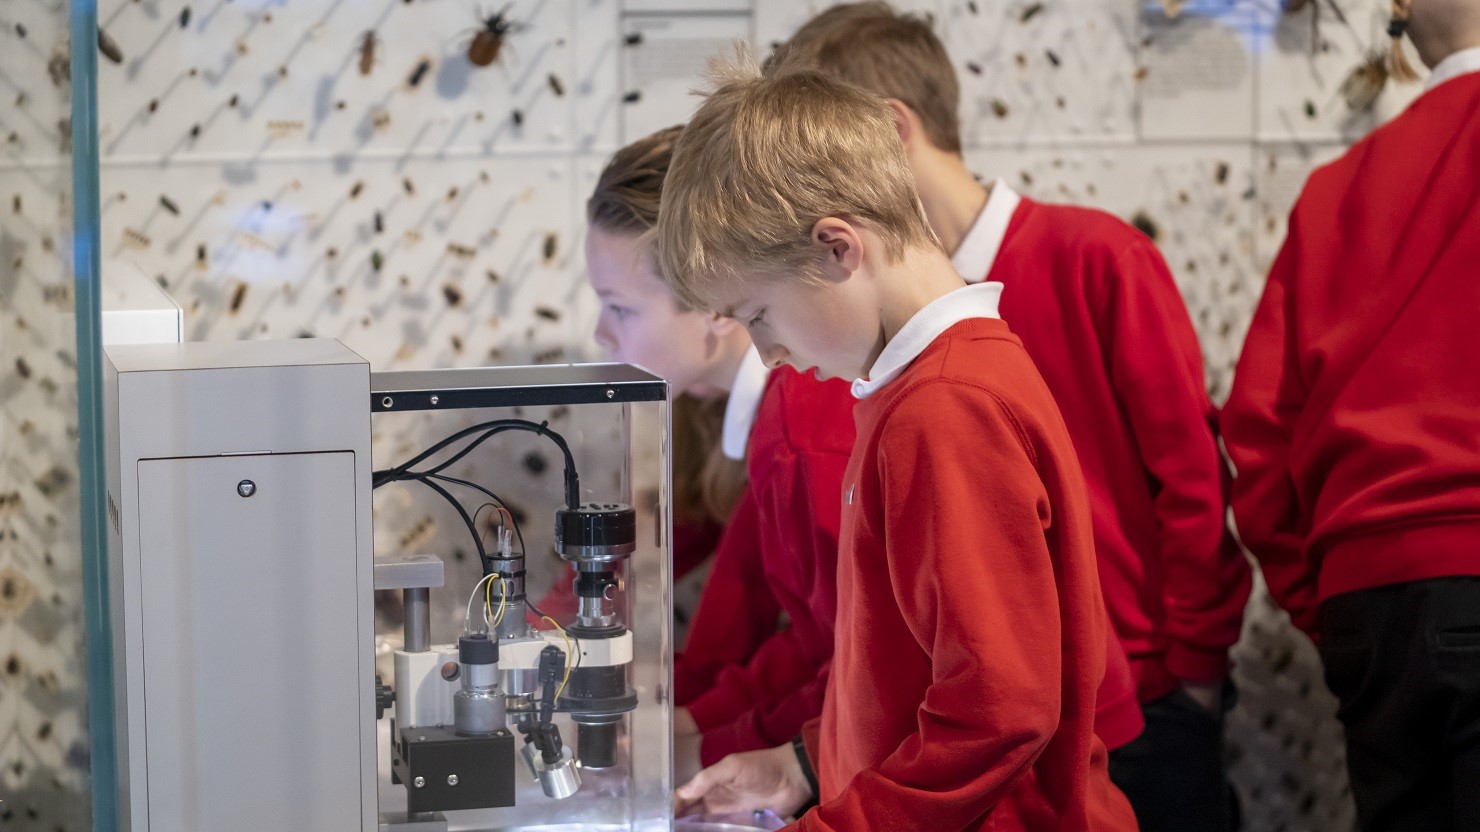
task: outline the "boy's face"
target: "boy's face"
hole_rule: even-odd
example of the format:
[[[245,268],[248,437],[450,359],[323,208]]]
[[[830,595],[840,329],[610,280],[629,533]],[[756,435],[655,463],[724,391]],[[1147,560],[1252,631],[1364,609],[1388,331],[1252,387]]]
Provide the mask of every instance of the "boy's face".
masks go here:
[[[819,378],[864,378],[883,346],[880,307],[871,276],[862,266],[862,235],[841,221],[828,218],[818,223],[819,228],[832,221],[844,227],[840,234],[828,229],[813,234],[823,261],[822,281],[809,281],[793,276],[762,278],[737,284],[730,296],[716,299],[715,308],[745,326],[765,363],[773,368],[787,363],[802,373],[815,368]]]

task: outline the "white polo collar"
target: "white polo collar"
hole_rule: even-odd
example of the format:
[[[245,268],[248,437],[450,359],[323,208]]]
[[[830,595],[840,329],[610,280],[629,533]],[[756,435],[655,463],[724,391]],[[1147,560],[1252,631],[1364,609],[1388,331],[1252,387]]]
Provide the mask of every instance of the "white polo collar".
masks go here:
[[[1434,67],[1425,84],[1425,92],[1447,81],[1466,74],[1480,71],[1480,47],[1471,47],[1451,54]]]
[[[744,460],[750,436],[770,371],[753,345],[747,351],[740,365],[731,388],[725,410],[722,432],[722,451],[727,458],[738,461]]]
[[[991,271],[1001,247],[1009,224],[1022,198],[999,177],[991,187],[987,202],[952,256],[952,264],[968,283],[979,283],[985,280]]]
[[[998,304],[1003,287],[1003,283],[990,281],[962,287],[938,298],[917,312],[885,346],[870,371],[867,379],[857,379],[852,382],[852,394],[859,399],[866,398],[893,381],[932,343],[944,332],[959,322],[973,318],[999,318]]]

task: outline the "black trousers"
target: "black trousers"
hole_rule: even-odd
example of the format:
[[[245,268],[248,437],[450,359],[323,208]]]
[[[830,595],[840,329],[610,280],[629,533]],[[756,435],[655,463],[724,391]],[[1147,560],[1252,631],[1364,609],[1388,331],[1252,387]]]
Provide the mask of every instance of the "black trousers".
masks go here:
[[[1328,685],[1340,701],[1338,716],[1346,730],[1347,760],[1360,829],[1364,832],[1436,832],[1480,830],[1480,578],[1458,577],[1418,581],[1341,594],[1325,601],[1320,608],[1321,653]]]
[[[1224,742],[1224,715],[1237,698],[1231,681],[1225,687],[1222,707],[1217,713],[1204,708],[1179,689],[1143,705],[1146,728],[1134,741],[1109,753],[1109,770],[1112,781],[1125,793],[1137,817],[1141,832],[1231,832],[1237,828],[1238,803],[1227,778]]]

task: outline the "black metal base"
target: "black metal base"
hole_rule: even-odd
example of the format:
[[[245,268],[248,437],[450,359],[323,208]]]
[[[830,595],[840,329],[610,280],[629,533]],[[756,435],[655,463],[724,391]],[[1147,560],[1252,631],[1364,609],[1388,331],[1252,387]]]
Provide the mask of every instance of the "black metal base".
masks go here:
[[[414,813],[486,808],[508,807],[515,805],[515,737],[506,728],[488,737],[459,737],[451,727],[427,727],[399,729],[392,723],[392,781],[407,786],[408,812]]]

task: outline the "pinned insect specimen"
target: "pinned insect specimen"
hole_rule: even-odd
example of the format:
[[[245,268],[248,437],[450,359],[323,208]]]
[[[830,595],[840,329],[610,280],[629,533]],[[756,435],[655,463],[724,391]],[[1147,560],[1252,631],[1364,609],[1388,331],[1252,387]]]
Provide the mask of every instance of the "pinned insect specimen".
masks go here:
[[[166,195],[161,195],[159,198],[160,205],[171,214],[179,217],[180,211],[177,205]]]
[[[562,81],[552,72],[548,77],[548,82],[551,89],[557,97],[563,97],[565,93],[565,89]]]
[[[97,43],[99,51],[112,62],[116,64],[121,64],[124,59],[123,53],[117,43],[99,26],[98,30]]]
[[[1130,220],[1130,224],[1148,237],[1151,241],[1156,242],[1160,235],[1160,229],[1156,222],[1144,211],[1138,211]]]
[[[527,28],[526,24],[511,21],[508,16],[512,3],[496,13],[480,20],[481,27],[474,36],[468,47],[467,56],[470,63],[478,67],[486,67],[498,61],[501,55],[508,36],[519,32]]]
[[[635,90],[627,93],[623,96],[623,102],[630,104],[636,103],[640,101],[642,97],[642,94],[640,90]]]
[[[131,246],[139,248],[149,248],[152,239],[143,233],[131,228],[124,228],[123,233],[124,241]]]
[[[192,15],[191,7],[187,5],[181,11],[178,18],[179,26],[183,29],[188,27]]]
[[[1026,23],[1041,13],[1044,9],[1044,4],[1041,2],[1034,2],[1027,5],[1019,15],[1019,19],[1020,23]]]
[[[377,38],[373,29],[365,32],[362,37],[359,52],[359,71],[362,76],[368,76],[374,68],[377,43]]]
[[[1373,50],[1364,61],[1350,72],[1339,88],[1339,93],[1349,108],[1354,111],[1366,111],[1373,106],[1387,83],[1390,73],[1386,54],[1381,51]]]
[[[544,319],[554,322],[560,320],[561,314],[559,310],[546,306],[539,306],[534,309],[536,315]]]
[[[983,68],[979,63],[973,62],[966,62],[966,68],[973,74],[979,76],[983,74]]]
[[[416,192],[415,184],[407,177],[403,177],[402,186],[403,184],[403,189],[408,196],[414,196]]]
[[[543,256],[546,261],[550,261],[554,260],[558,252],[558,234],[551,232],[545,235],[543,243]]]
[[[229,306],[229,313],[235,315],[240,311],[247,293],[248,285],[244,282],[237,282],[230,299]]]
[[[515,108],[511,114],[511,119],[516,126],[522,126],[524,121],[524,116],[522,110]]]
[[[1057,54],[1051,49],[1045,49],[1045,55],[1049,62],[1056,68],[1061,66],[1061,60]]]
[[[373,216],[373,226],[376,234],[384,233],[384,222],[382,212],[376,211]]]
[[[995,98],[990,101],[990,106],[995,116],[1000,119],[1006,118],[1009,113],[1008,105],[1000,99]]]
[[[444,298],[449,306],[455,307],[461,304],[463,297],[461,289],[453,284],[447,284],[442,287]]]
[[[372,269],[376,272],[380,272],[384,263],[384,257],[381,251],[377,250],[372,250],[371,257],[371,261]]]
[[[408,77],[407,81],[410,87],[414,88],[418,87],[431,67],[431,61],[427,58],[423,58],[417,65]]]
[[[24,24],[17,22],[14,27],[17,35],[24,40],[27,37],[28,31]]]
[[[363,191],[364,187],[364,183],[363,180],[357,180],[352,186],[349,192],[349,199],[357,199]]]
[[[473,259],[476,255],[476,249],[463,245],[457,243],[449,242],[446,249],[447,253],[460,259]]]
[[[626,35],[624,43],[631,48],[642,44],[644,40],[644,36],[642,32],[634,32]]]

